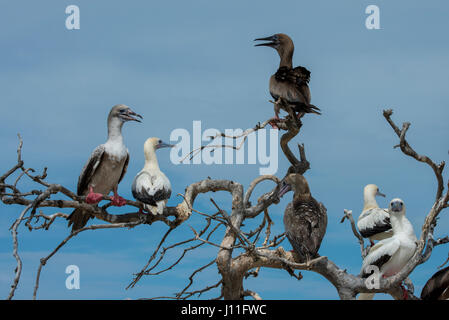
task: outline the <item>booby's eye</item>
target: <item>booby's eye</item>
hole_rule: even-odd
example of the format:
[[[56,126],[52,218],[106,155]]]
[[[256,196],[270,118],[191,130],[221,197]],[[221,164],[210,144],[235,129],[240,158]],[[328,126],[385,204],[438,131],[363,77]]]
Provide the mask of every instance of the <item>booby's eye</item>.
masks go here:
[[[159,140],[158,142],[159,144],[162,143],[162,140]]]

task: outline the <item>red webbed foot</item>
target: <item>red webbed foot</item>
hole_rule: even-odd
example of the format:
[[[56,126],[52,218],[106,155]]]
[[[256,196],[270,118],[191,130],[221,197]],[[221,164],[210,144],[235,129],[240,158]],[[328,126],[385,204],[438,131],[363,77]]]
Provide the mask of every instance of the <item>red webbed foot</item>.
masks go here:
[[[117,194],[114,194],[113,198],[112,196],[111,199],[111,203],[112,205],[120,207],[126,205],[126,199],[125,199]]]
[[[404,300],[408,300],[409,296],[408,294],[408,290],[401,284],[401,288],[403,292],[403,298]]]
[[[86,198],[86,203],[91,204],[96,204],[100,202],[103,198],[103,194],[97,193],[94,192],[92,187],[90,187],[89,192],[89,193]]]
[[[274,117],[276,118],[271,119],[271,121],[269,121],[269,123],[273,129],[278,129],[279,131],[279,128],[276,123],[280,120],[278,116]]]

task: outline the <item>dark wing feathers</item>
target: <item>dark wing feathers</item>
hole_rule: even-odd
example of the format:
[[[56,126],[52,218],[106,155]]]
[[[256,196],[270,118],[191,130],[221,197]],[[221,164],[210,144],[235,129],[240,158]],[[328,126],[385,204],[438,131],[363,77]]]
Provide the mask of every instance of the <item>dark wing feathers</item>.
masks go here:
[[[390,218],[388,217],[381,222],[376,223],[373,227],[368,228],[361,230],[360,231],[361,236],[362,234],[362,237],[367,238],[380,233],[390,230],[391,228]]]
[[[141,175],[148,175],[151,183],[154,184],[157,176],[153,176],[146,172],[140,172],[136,177],[133,183],[132,188],[132,193],[135,199],[147,204],[155,206],[157,205],[156,202],[170,198],[171,194],[171,189],[162,188],[162,189],[157,190],[152,196],[145,187],[139,190],[137,190],[137,182]]]
[[[378,267],[379,269],[380,270],[383,265],[388,262],[391,258],[391,256],[387,254],[381,256],[376,260],[369,265],[374,265]],[[361,277],[364,278],[366,278],[372,274],[372,271],[371,274],[369,274],[364,271],[362,271]]]
[[[434,274],[427,282],[422,290],[421,295],[421,299],[426,300],[439,300],[444,292],[449,289],[449,267],[447,267],[439,271]]]
[[[304,84],[308,84],[310,80],[310,75],[311,75],[310,71],[305,68],[301,66],[294,68],[293,69],[288,67],[282,66],[276,71],[275,76],[276,80],[281,81],[289,81],[287,82],[295,83],[298,87]]]
[[[311,73],[305,67],[299,66],[293,69],[285,66],[281,66],[277,71],[274,76],[278,82],[287,82],[293,85],[297,92],[295,93],[302,98],[302,102],[288,102],[295,105],[295,111],[300,112],[320,114],[320,109],[314,105],[310,104],[311,98],[310,90],[308,86],[309,81]],[[276,97],[270,92],[275,100],[279,98]]]
[[[292,246],[299,256],[301,261],[314,258],[318,256],[318,252],[327,227],[327,216],[325,207],[320,204],[313,198],[306,201],[295,201],[287,206],[284,216],[284,223],[287,237]]]
[[[120,183],[123,178],[125,175],[127,171],[127,169],[129,162],[130,156],[129,158],[129,154],[128,152],[126,158],[123,168],[122,173],[119,179],[118,183]]]
[[[81,196],[87,191],[92,177],[94,175],[95,171],[102,160],[105,154],[105,149],[103,145],[100,145],[93,151],[89,159],[83,168],[80,175],[78,180],[77,191],[77,195]]]
[[[296,78],[296,83],[297,81],[298,85],[307,84],[309,83],[310,79],[311,72],[304,67],[300,66],[299,66],[293,69],[292,69],[292,70]]]

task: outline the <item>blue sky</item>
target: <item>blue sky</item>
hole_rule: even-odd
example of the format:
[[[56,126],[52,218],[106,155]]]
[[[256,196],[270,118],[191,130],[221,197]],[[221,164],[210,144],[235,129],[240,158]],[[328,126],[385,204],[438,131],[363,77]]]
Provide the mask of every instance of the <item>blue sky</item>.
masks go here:
[[[143,124],[129,123],[124,126],[125,142],[131,155],[128,173],[119,187],[120,194],[131,199],[130,185],[143,164],[143,142],[153,135],[168,141],[172,130],[183,127],[191,132],[193,120],[201,120],[203,129],[249,128],[273,115],[268,88],[268,78],[277,68],[278,58],[273,49],[253,47],[253,39],[281,32],[289,34],[295,43],[294,65],[303,65],[312,71],[311,84],[312,102],[323,110],[322,116],[306,116],[301,132],[292,143],[304,143],[311,168],[306,175],[315,198],[328,208],[328,229],[319,252],[350,272],[357,274],[361,265],[359,247],[347,224],[339,224],[344,208],[352,209],[356,217],[362,208],[362,189],[368,183],[377,183],[388,198],[378,203],[385,207],[393,197],[401,197],[407,205],[407,214],[419,236],[422,222],[433,202],[436,185],[430,168],[407,157],[393,147],[398,140],[382,115],[382,109],[393,108],[395,122],[411,121],[408,140],[419,153],[427,154],[436,162],[448,160],[449,46],[447,40],[449,4],[444,1],[263,1],[253,2],[231,1],[50,1],[1,1],[0,20],[0,66],[1,110],[0,143],[3,148],[0,166],[2,173],[15,164],[18,132],[24,137],[24,165],[38,169],[48,166],[48,181],[62,184],[75,191],[79,173],[93,148],[106,140],[106,115],[116,103],[125,103],[144,116]],[[84,233],[72,240],[43,268],[38,299],[118,299],[171,295],[185,287],[187,274],[216,255],[216,248],[204,246],[173,271],[157,277],[144,277],[134,289],[124,290],[134,274],[143,267],[167,227],[162,222],[129,230],[104,230]],[[299,283],[282,270],[263,270],[258,278],[245,281],[245,288],[257,291],[264,299],[338,299],[335,289],[320,275],[307,272]],[[260,165],[173,165],[166,150],[159,150],[160,165],[172,182],[173,195],[168,204],[175,205],[187,185],[210,176],[217,179],[235,179],[246,187],[258,175]],[[16,293],[16,298],[31,299],[39,259],[47,255],[69,232],[64,221],[57,221],[49,231],[29,232],[23,228],[19,234],[20,250],[24,265],[22,278]],[[8,295],[15,265],[9,228],[21,207],[2,205],[0,209],[0,297]],[[447,246],[436,247],[429,262],[418,267],[411,276],[417,293],[447,256]],[[194,206],[199,210],[214,212],[209,200],[212,195],[224,209],[230,209],[230,197],[223,193],[200,196]],[[79,265],[81,273],[81,290],[66,290],[64,269],[71,264]],[[65,7],[78,4],[81,12],[81,30],[65,29]],[[366,30],[364,9],[372,3],[380,7],[380,30]],[[282,212],[291,198],[291,193],[270,209],[275,232],[282,233]],[[192,236],[188,224],[200,228],[202,220],[194,216],[169,237],[169,244]],[[218,276],[216,267],[209,267],[199,279],[198,287],[217,282]],[[444,211],[434,235],[448,235],[449,219]],[[284,175],[289,163],[280,154],[278,176]],[[259,188],[253,199],[273,186],[268,183]],[[219,296],[217,290],[202,298]]]

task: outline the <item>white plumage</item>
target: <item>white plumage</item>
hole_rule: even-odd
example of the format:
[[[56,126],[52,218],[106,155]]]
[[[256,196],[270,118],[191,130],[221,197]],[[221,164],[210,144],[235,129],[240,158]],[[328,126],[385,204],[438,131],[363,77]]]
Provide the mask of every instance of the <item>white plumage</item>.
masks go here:
[[[166,147],[173,147],[173,145],[166,144],[157,138],[148,138],[144,145],[145,164],[142,170],[138,173],[133,182],[132,187],[133,197],[145,204],[145,209],[155,215],[162,214],[167,202],[171,195],[171,184],[169,180],[159,167],[155,151],[158,149]]]
[[[404,204],[401,199],[396,198],[391,201],[389,207],[390,218],[393,234],[391,237],[380,241],[371,248],[368,255],[364,259],[361,272],[363,278],[368,276],[366,268],[371,265],[378,267],[380,272],[379,276],[388,277],[392,276],[399,272],[408,262],[415,252],[417,239],[411,224],[405,216],[406,209]],[[375,294],[369,293],[361,293],[358,298],[360,300],[368,300],[373,298]]]
[[[363,238],[369,238],[372,245],[374,240],[382,240],[391,237],[392,233],[390,221],[390,216],[387,210],[379,207],[375,199],[376,196],[381,196],[385,197],[385,195],[379,192],[379,188],[373,184],[367,184],[364,189],[364,208],[358,219],[357,226]]]

